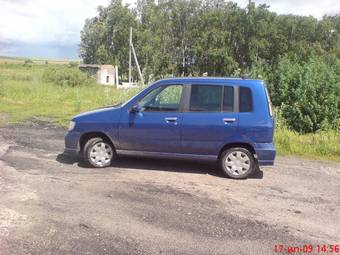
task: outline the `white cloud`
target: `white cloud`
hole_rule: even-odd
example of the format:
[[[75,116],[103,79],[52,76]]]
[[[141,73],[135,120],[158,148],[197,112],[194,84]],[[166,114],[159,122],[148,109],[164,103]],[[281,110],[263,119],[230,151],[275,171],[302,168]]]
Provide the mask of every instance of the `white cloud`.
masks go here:
[[[262,4],[266,4],[270,6],[270,10],[276,12],[280,14],[288,14],[303,15],[307,16],[311,15],[319,19],[321,19],[323,15],[328,14],[332,15],[335,14],[340,14],[340,1],[336,0],[321,0],[323,1],[317,0],[252,0],[257,4],[255,5]],[[237,0],[240,6],[244,7],[248,4],[249,0]]]
[[[49,43],[51,42],[63,44],[75,43],[79,42],[79,33],[84,24],[86,18],[94,16],[98,5],[107,5],[110,0],[14,0],[0,0],[0,39],[15,40],[29,42],[42,42]],[[290,13],[304,15],[312,15],[320,19],[325,13],[340,13],[340,1],[334,0],[307,0],[255,0],[256,4],[266,3],[271,6],[270,9],[279,13]],[[246,6],[249,0],[236,0],[242,7]],[[136,2],[133,0],[127,0],[124,2]]]
[[[67,44],[79,42],[79,33],[84,24],[86,18],[94,16],[98,5],[107,5],[110,0],[56,0],[52,1],[40,0],[24,0],[14,1],[0,0],[0,38],[3,40],[13,40],[31,43],[50,43]]]
[[[35,46],[40,45],[44,46],[48,45],[62,49],[62,46],[76,48],[80,40],[80,31],[84,25],[85,19],[96,15],[97,5],[107,6],[111,0],[0,0],[0,55],[9,52],[13,52],[14,42],[22,44],[31,45]],[[340,13],[340,0],[306,0],[255,0],[256,5],[264,3],[270,6],[270,10],[283,14],[312,15],[320,19],[325,14],[333,14]],[[249,0],[235,0],[241,7],[245,7]],[[123,0],[123,2],[135,4],[136,0]],[[16,46],[17,50],[20,47]]]

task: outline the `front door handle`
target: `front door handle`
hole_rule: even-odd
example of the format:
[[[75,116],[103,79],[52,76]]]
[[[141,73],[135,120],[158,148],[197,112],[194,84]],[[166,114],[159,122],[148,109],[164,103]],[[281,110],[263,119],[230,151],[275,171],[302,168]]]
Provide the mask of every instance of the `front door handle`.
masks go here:
[[[177,117],[166,117],[165,119],[166,123],[172,123],[177,124]]]
[[[226,124],[231,123],[236,121],[236,118],[223,118],[223,122]]]

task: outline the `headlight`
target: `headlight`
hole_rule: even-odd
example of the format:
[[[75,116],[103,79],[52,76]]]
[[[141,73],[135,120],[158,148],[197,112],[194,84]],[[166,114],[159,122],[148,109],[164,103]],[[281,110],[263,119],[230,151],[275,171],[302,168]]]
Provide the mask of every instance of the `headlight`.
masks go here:
[[[70,121],[69,127],[69,131],[73,130],[75,126],[76,123],[74,121]]]

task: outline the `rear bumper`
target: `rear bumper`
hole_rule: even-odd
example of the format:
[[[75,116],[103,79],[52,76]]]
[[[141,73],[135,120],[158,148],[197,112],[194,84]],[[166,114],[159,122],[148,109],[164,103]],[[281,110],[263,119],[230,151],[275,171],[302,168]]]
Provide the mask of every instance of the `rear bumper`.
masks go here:
[[[257,156],[257,160],[259,165],[262,166],[267,166],[274,165],[275,155],[276,157],[276,152],[275,147],[273,143],[256,143],[254,148]]]

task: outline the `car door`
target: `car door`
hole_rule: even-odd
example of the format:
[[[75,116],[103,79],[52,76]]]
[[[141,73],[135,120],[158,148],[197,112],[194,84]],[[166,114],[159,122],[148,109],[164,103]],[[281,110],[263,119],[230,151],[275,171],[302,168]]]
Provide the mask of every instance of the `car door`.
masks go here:
[[[123,114],[121,118],[119,132],[119,146],[121,150],[157,152],[170,152],[179,153],[181,149],[180,136],[180,128],[182,120],[182,113],[180,112],[183,90],[183,85],[174,84],[159,86],[151,91],[138,102],[138,108],[137,112],[128,112]]]
[[[236,96],[237,88],[233,86],[213,85],[207,85],[193,84],[190,89],[190,100],[186,110],[183,114],[182,127],[182,153],[205,155],[217,155],[221,147],[226,143],[233,140],[233,138],[236,134],[238,125],[238,112],[237,105],[234,99]]]

